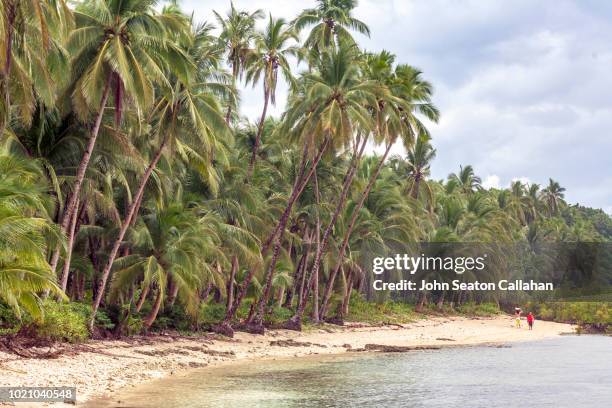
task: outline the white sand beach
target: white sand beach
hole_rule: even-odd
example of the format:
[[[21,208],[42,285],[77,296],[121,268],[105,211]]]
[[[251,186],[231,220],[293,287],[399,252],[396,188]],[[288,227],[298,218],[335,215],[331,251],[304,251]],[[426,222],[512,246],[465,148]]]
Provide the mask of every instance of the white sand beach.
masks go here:
[[[392,326],[371,326],[354,323],[343,326],[324,325],[302,333],[285,330],[268,330],[264,336],[237,332],[235,338],[231,339],[215,335],[205,335],[194,337],[183,337],[159,335],[107,341],[91,341],[54,359],[27,359],[0,352],[0,386],[76,386],[78,404],[97,396],[111,396],[121,388],[135,385],[151,379],[174,375],[185,375],[191,369],[265,358],[297,357],[306,355],[340,353],[365,349],[369,351],[384,350],[384,346],[426,348],[488,344],[496,345],[510,342],[538,340],[573,332],[573,325],[537,321],[533,331],[529,331],[525,325],[520,329],[513,327],[512,317],[508,316],[489,318],[439,317],[415,321],[409,324]],[[62,406],[65,404],[23,404],[18,406]]]

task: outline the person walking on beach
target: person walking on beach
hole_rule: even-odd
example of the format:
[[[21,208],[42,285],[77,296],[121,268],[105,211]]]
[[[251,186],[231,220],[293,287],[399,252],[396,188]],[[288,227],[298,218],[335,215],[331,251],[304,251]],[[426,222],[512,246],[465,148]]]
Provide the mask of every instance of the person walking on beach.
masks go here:
[[[532,312],[529,312],[527,316],[527,320],[529,328],[529,330],[532,330],[533,328],[534,318],[534,314],[533,316]]]
[[[515,310],[515,324],[517,328],[521,328],[521,309],[518,307],[516,307]]]

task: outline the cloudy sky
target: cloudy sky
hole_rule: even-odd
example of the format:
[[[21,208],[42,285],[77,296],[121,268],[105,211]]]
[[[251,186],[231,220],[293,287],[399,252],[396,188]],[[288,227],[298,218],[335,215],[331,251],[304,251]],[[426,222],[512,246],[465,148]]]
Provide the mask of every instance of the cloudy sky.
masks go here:
[[[443,114],[439,124],[430,126],[438,155],[432,167],[433,178],[444,178],[462,164],[472,164],[487,186],[507,186],[514,178],[546,185],[550,176],[567,188],[566,200],[604,209],[612,214],[612,35],[612,2],[605,0],[512,0],[361,0],[354,14],[368,24],[372,33],[371,38],[355,35],[363,49],[375,51],[385,49],[396,54],[398,61],[419,67],[435,87],[434,100]],[[237,8],[261,8],[277,17],[293,18],[301,9],[314,6],[314,0],[234,0]],[[225,13],[230,1],[215,0],[209,1],[184,0],[180,3],[187,10],[193,10],[198,19],[213,21],[211,9]],[[242,112],[255,120],[261,108],[261,89],[244,89]],[[284,99],[279,98],[275,113],[281,113]]]

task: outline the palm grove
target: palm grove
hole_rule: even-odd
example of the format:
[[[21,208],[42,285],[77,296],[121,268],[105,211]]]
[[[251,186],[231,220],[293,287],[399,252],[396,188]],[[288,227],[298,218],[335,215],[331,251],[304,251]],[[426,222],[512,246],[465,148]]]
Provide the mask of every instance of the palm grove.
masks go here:
[[[273,319],[283,318],[285,327],[300,329],[304,318],[314,322],[347,316],[351,297],[371,294],[371,257],[424,242],[532,242],[536,240],[608,240],[612,235],[610,219],[602,212],[564,204],[562,187],[552,179],[547,187],[514,182],[509,189],[483,189],[471,166],[462,167],[444,182],[429,179],[430,165],[435,156],[427,126],[440,118],[432,99],[433,89],[417,68],[398,62],[390,52],[364,52],[354,38],[370,34],[367,25],[352,16],[356,0],[321,0],[289,22],[258,10],[215,13],[215,24],[199,23],[173,3],[159,5],[150,0],[87,0],[68,7],[63,0],[1,0],[0,28],[0,305],[19,320],[43,321],[46,310],[59,302],[86,305],[90,333],[98,332],[101,322],[119,334],[163,327],[177,327],[186,319],[194,329],[205,314],[215,312],[214,330],[231,335],[237,326],[260,332]],[[261,90],[261,116],[255,124],[241,117],[238,88],[243,83]],[[280,119],[267,116],[281,80],[288,85],[287,105]],[[435,296],[422,292],[418,297],[402,299],[421,307]],[[436,303],[467,300],[452,294],[435,294]],[[403,143],[407,157],[388,157],[391,147]],[[382,155],[370,155],[371,146],[377,146]]]

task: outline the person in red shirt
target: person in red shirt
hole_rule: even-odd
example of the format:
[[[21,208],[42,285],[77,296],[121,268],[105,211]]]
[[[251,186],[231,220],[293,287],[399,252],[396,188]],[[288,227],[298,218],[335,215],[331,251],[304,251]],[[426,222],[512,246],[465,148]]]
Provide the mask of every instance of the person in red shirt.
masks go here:
[[[527,320],[529,328],[529,330],[532,330],[533,328],[534,318],[534,314],[533,316],[532,312],[529,312],[527,316]]]

